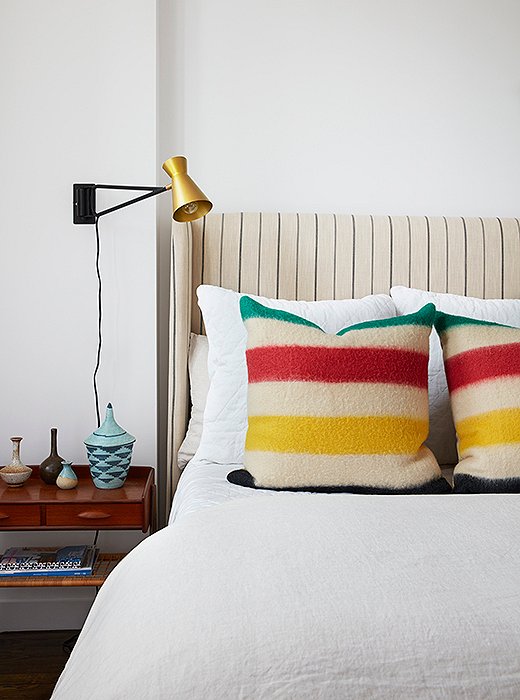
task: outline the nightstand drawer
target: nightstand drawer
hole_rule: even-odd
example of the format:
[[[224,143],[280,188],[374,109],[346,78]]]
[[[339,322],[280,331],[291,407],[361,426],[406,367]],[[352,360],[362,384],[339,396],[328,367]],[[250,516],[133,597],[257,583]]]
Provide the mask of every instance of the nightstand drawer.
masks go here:
[[[0,501],[0,528],[21,527],[36,527],[40,525],[40,509],[39,505],[16,505],[2,504]]]
[[[141,528],[143,524],[143,507],[139,504],[118,504],[88,503],[86,504],[47,505],[46,512],[46,525],[50,527],[69,527],[73,529],[84,529]]]

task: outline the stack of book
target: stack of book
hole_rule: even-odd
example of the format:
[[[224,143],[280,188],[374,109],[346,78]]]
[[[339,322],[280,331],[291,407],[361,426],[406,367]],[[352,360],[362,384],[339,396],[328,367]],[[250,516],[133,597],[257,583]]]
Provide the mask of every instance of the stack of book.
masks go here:
[[[91,575],[99,549],[91,545],[75,545],[60,548],[52,547],[34,548],[30,547],[16,548],[10,548],[0,557],[0,577],[11,576],[74,576]]]

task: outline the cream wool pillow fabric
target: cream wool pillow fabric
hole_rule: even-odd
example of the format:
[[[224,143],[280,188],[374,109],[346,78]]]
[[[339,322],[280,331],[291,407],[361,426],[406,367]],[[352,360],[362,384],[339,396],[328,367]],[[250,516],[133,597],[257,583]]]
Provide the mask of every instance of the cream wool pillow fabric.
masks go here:
[[[246,332],[240,313],[239,304],[242,294],[215,286],[203,285],[197,289],[198,301],[203,317],[209,344],[208,369],[210,383],[205,410],[201,440],[192,462],[242,465],[247,424],[247,372],[245,356],[246,346]],[[372,319],[381,319],[397,315],[395,304],[388,295],[374,295],[355,300],[309,301],[291,301],[248,295],[267,307],[284,310],[298,315],[316,324],[329,333],[335,333],[348,325]]]
[[[248,405],[249,418],[245,456],[245,469],[232,472],[228,477],[231,482],[250,487],[285,490],[340,491],[375,494],[446,493],[451,490],[430,450],[423,445],[428,433],[428,402],[427,393],[428,341],[436,309],[431,303],[415,314],[358,324],[341,330],[337,335],[324,333],[316,324],[290,313],[268,308],[245,296],[239,305],[247,331]]]
[[[459,461],[454,471],[454,490],[459,493],[520,493],[520,329],[464,317],[439,313],[435,322],[443,347],[446,372],[458,438]]]
[[[391,295],[396,305],[398,314],[413,313],[428,303],[433,303],[438,311],[450,314],[513,326],[520,327],[520,300],[512,299],[483,299],[451,294],[431,292],[399,286],[391,288]],[[455,465],[458,461],[455,429],[453,421],[440,341],[435,328],[430,338],[429,383],[430,433],[426,444],[432,449],[440,465]]]

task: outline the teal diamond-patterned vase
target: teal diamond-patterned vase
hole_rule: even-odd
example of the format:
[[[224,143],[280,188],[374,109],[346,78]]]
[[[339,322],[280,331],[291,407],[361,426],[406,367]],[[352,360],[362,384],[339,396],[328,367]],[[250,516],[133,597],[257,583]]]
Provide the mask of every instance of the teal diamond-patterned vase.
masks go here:
[[[101,426],[90,435],[84,442],[86,446],[91,475],[96,487],[102,489],[113,489],[122,487],[129,472],[133,446],[135,438],[118,425],[114,418],[112,405],[108,403],[104,421]]]

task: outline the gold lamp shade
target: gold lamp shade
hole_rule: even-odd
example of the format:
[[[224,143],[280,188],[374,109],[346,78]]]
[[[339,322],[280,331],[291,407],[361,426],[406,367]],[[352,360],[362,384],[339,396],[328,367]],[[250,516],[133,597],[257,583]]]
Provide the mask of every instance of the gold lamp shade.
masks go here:
[[[187,222],[195,220],[204,216],[210,211],[213,205],[207,197],[187,174],[187,160],[183,155],[170,158],[164,162],[162,166],[164,171],[171,177],[172,181],[173,219],[179,222]]]

